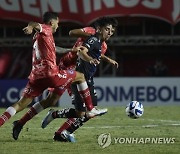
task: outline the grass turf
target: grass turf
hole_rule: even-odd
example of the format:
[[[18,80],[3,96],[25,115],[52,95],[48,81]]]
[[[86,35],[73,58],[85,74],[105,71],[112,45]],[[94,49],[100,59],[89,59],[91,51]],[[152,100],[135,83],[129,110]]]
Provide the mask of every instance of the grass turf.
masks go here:
[[[109,110],[107,114],[90,120],[85,125],[75,132],[75,136],[77,141],[76,143],[72,143],[54,142],[52,138],[54,133],[58,128],[66,119],[56,119],[49,125],[44,129],[40,129],[41,121],[46,114],[48,109],[42,112],[35,117],[25,125],[17,141],[12,138],[12,122],[20,118],[27,110],[27,109],[19,113],[13,117],[6,123],[0,128],[0,154],[7,154],[11,153],[16,154],[46,154],[53,153],[51,154],[62,153],[90,153],[95,154],[106,153],[115,154],[119,153],[126,154],[130,153],[147,154],[151,153],[156,154],[156,153],[161,154],[169,153],[174,154],[180,153],[180,116],[179,109],[180,111],[180,106],[156,106],[152,107],[145,107],[144,115],[140,118],[135,120],[130,118],[126,116],[124,107],[108,107]],[[111,135],[111,143],[107,148],[102,148],[98,143],[98,136],[104,133],[107,133]],[[153,142],[143,143],[147,137],[152,141],[152,138],[161,140],[159,143],[151,143]],[[138,139],[138,142],[128,143],[123,142],[126,139]],[[165,143],[164,141],[166,139],[172,142],[170,143]],[[0,113],[3,113],[5,109],[0,109]]]

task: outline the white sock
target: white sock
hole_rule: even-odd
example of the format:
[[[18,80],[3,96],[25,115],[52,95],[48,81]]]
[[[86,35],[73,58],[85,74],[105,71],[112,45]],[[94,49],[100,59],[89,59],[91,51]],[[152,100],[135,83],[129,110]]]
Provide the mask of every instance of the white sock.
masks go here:
[[[12,116],[14,116],[16,113],[16,111],[14,107],[8,107],[6,111],[7,112]]]
[[[44,111],[44,109],[40,103],[38,102],[36,103],[32,106],[34,109],[35,109],[37,113],[40,113],[43,109]]]
[[[82,91],[88,88],[88,86],[85,80],[83,83],[77,84],[78,91]]]

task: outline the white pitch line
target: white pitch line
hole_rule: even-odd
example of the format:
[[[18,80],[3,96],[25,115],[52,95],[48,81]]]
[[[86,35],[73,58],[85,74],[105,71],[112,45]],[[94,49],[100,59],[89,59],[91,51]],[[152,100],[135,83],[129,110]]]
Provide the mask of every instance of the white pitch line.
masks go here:
[[[107,126],[96,126],[98,125],[92,126],[84,126],[80,128],[87,129],[96,129],[94,128],[104,129],[119,128],[128,128],[135,127],[150,128],[164,126],[180,126],[180,121],[170,120],[154,119],[141,119],[141,120],[145,121],[160,122],[164,122],[161,124],[150,124],[138,126],[130,125],[123,125],[109,126],[111,125]],[[43,128],[39,128],[27,127],[30,129],[41,129]],[[53,127],[48,127],[48,129],[57,129],[59,128]],[[0,128],[3,129],[7,129],[5,128]],[[25,129],[27,129],[26,127]]]
[[[172,120],[156,119],[147,119],[139,118],[142,120],[147,121],[160,122],[174,123],[179,123],[180,125],[180,121]],[[107,120],[107,118],[97,117],[96,116],[96,120]],[[137,120],[139,119],[135,119],[133,120]]]
[[[174,124],[159,124],[161,125],[157,124],[152,124],[154,125],[148,124],[150,125],[135,126],[134,125],[132,126],[128,125],[130,126],[126,125],[112,126],[84,126],[80,128],[82,129],[98,129],[96,128],[101,129],[105,129],[120,128],[131,128],[138,127],[147,128],[151,128],[163,126],[180,126],[179,122],[178,124],[176,123],[172,123]],[[29,129],[41,129],[42,131],[42,128],[27,127],[25,127],[24,130]],[[60,129],[57,127],[46,127],[48,128],[44,128],[47,129]],[[8,129],[6,128],[0,128],[3,129]]]
[[[124,125],[120,126],[94,126],[86,127],[88,126],[80,127],[85,129],[98,128],[106,129],[117,128],[126,128],[137,127],[150,128],[162,126],[180,126],[179,122],[178,124],[176,123],[174,124],[165,124],[159,125],[157,124],[153,125],[149,125],[135,126],[126,126],[128,125],[122,126]]]
[[[175,123],[179,123],[180,125],[180,121],[170,120],[166,120],[158,119],[154,120],[156,119],[141,119],[147,121],[152,121],[157,122],[155,121],[164,122]]]

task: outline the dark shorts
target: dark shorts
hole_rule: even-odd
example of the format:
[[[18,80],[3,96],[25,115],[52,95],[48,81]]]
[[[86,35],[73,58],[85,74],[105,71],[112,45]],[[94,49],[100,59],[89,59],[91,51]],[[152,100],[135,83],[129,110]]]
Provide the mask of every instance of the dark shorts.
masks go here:
[[[82,100],[77,88],[77,85],[73,83],[71,86],[72,94],[71,99],[72,97],[72,104],[74,104],[76,110],[84,112],[86,111],[86,107],[84,102]],[[97,106],[97,94],[95,90],[94,85],[90,84],[92,85],[88,85],[90,92],[94,107],[95,106]]]

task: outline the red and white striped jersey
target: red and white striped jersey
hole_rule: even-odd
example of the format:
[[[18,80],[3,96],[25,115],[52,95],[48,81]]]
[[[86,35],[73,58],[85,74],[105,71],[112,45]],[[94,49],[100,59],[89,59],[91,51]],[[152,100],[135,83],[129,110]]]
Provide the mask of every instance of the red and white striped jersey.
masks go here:
[[[55,46],[54,40],[52,32],[51,26],[43,24],[40,24],[41,29],[40,32],[36,32],[33,38],[33,46],[32,65],[32,70],[30,75],[29,78],[31,80],[37,79],[44,78],[51,76],[53,76],[58,73],[58,68],[56,63],[56,59]]]

